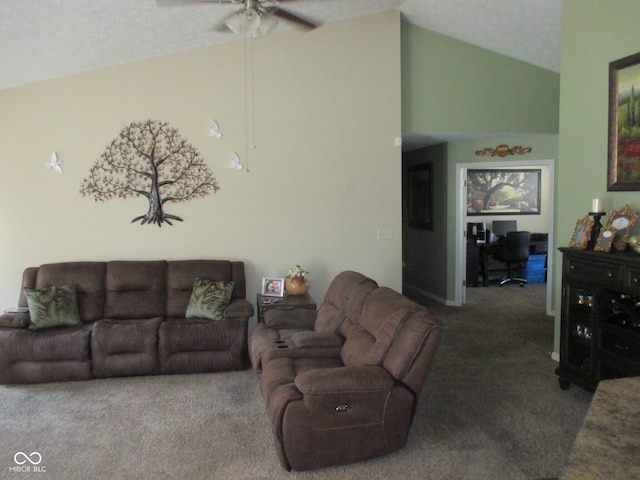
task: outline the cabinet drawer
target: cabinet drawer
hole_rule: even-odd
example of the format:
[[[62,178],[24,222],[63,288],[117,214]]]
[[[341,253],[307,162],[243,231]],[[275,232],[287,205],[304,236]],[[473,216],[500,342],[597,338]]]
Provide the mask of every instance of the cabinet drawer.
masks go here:
[[[624,281],[624,288],[631,293],[640,293],[640,268],[627,267],[625,276]]]
[[[585,280],[595,282],[604,287],[609,288],[620,287],[622,284],[623,270],[623,266],[609,265],[604,263],[586,262],[574,259],[567,260],[565,275],[570,279]],[[640,279],[640,271],[639,276]]]

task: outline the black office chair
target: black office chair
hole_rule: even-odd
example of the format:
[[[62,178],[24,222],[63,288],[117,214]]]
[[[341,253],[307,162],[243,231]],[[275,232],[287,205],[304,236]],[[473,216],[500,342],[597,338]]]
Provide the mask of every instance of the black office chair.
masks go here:
[[[493,256],[498,260],[507,264],[508,276],[500,280],[499,285],[502,286],[507,283],[513,281],[521,282],[519,286],[524,287],[528,280],[516,276],[517,272],[517,268],[527,262],[529,258],[530,246],[530,232],[526,231],[514,231],[507,233],[506,237],[501,243],[501,248],[497,249]]]

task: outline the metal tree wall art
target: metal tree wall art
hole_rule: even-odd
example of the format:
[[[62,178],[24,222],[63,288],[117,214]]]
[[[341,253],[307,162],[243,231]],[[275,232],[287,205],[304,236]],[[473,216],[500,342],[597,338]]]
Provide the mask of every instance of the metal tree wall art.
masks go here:
[[[160,228],[164,222],[172,226],[171,220],[182,221],[180,217],[165,213],[164,208],[166,203],[175,203],[203,197],[219,189],[218,183],[211,170],[201,157],[197,149],[179,134],[177,130],[167,123],[156,120],[137,121],[123,128],[117,137],[113,139],[90,170],[89,176],[82,180],[80,192],[83,196],[92,195],[96,201],[102,202],[115,198],[126,198],[142,196],[148,200],[148,210],[146,214],[132,218],[132,223],[140,221],[141,225],[148,224],[157,224]]]

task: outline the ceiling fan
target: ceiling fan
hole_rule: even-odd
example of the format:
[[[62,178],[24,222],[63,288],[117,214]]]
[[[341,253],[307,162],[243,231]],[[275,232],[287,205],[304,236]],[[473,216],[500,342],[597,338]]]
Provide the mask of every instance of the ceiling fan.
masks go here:
[[[317,25],[280,7],[279,4],[288,0],[156,0],[156,4],[161,7],[208,3],[213,4],[242,4],[243,8],[224,17],[213,29],[217,31],[230,31],[234,33],[251,37],[258,37],[267,35],[272,32],[280,20],[299,29],[308,30],[315,29]]]

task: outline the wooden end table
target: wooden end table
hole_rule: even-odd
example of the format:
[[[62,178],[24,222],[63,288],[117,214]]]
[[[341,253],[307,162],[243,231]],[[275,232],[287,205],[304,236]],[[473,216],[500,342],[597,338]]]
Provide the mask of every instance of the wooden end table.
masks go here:
[[[308,309],[315,310],[317,307],[316,303],[312,296],[308,294],[302,295],[286,295],[282,297],[266,296],[261,294],[257,294],[257,300],[258,322],[263,322],[265,313],[269,310],[278,309],[288,310],[303,309]]]

